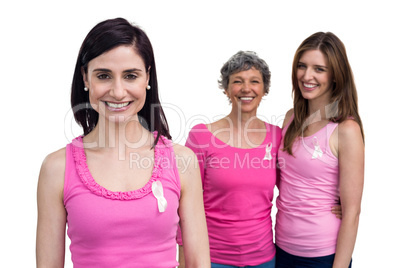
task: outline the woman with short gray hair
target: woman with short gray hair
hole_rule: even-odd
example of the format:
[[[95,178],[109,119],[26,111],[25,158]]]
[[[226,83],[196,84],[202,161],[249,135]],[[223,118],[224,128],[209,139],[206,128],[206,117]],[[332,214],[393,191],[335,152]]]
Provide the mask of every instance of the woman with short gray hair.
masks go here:
[[[225,91],[228,87],[229,81],[230,76],[235,73],[241,71],[247,70],[253,68],[257,69],[261,74],[264,84],[264,90],[265,94],[269,93],[270,82],[271,74],[268,66],[266,62],[258,56],[255,52],[251,51],[240,51],[234,55],[225,63],[221,69],[221,79],[217,81],[219,82],[219,87]]]
[[[226,62],[221,69],[221,76],[218,82],[231,103],[231,112],[225,117],[210,124],[200,124],[193,127],[186,142],[186,146],[192,149],[198,157],[203,185],[203,194],[209,237],[212,267],[275,267],[275,247],[273,243],[271,212],[273,192],[277,177],[276,156],[281,138],[281,132],[280,128],[260,120],[257,116],[257,109],[263,97],[268,94],[270,83],[270,72],[267,63],[255,53],[250,51],[239,51]]]

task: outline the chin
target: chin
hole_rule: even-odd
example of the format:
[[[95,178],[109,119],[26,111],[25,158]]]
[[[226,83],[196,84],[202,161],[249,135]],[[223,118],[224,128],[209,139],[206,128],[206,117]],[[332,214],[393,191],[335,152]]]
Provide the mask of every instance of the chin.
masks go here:
[[[315,98],[316,97],[314,93],[310,92],[302,92],[302,94],[301,94],[303,98],[307,100],[311,100]]]
[[[119,124],[131,122],[129,121],[138,121],[135,116],[131,115],[109,115],[108,117],[108,121],[111,123]]]

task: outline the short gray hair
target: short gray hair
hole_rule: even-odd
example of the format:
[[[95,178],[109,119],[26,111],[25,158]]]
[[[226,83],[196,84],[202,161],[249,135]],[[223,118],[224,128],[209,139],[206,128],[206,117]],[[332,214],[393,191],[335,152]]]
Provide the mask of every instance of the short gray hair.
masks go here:
[[[228,60],[223,66],[220,71],[221,75],[220,80],[218,80],[219,86],[222,89],[226,91],[229,83],[229,79],[232,74],[251,69],[253,67],[258,70],[259,70],[263,79],[264,85],[264,91],[267,95],[269,91],[271,74],[268,66],[266,62],[258,56],[255,52],[251,51],[239,51]]]

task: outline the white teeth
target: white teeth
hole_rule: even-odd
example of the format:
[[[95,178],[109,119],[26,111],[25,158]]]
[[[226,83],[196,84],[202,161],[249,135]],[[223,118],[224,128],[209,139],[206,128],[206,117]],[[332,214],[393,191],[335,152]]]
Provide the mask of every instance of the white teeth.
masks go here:
[[[248,101],[254,99],[251,97],[240,97],[241,101],[242,100]]]
[[[303,86],[308,88],[312,88],[318,86],[315,84],[309,84],[303,83]]]
[[[126,106],[130,103],[129,102],[121,103],[114,103],[106,102],[106,103],[109,107],[116,108],[121,108]]]

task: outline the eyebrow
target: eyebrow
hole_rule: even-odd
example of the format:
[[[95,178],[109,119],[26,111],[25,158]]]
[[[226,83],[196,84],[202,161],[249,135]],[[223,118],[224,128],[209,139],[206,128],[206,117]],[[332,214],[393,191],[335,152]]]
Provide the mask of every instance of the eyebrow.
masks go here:
[[[313,65],[316,67],[321,68],[327,70],[328,70],[328,67],[320,65]]]
[[[250,77],[250,79],[262,79],[262,77],[257,76],[254,76]],[[234,76],[233,79],[243,79],[243,77],[239,76]]]
[[[313,66],[318,67],[328,69],[328,67],[321,65],[315,65]],[[300,64],[305,64],[305,65],[307,64],[301,61],[297,62]]]
[[[107,72],[111,73],[112,71],[110,69],[102,68],[98,68],[93,70],[95,72]],[[141,69],[133,68],[132,69],[128,69],[123,71],[125,73],[138,72],[142,72],[142,70]]]

